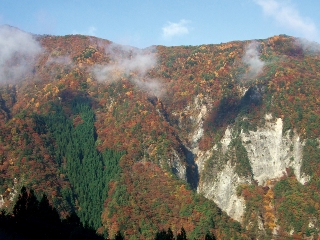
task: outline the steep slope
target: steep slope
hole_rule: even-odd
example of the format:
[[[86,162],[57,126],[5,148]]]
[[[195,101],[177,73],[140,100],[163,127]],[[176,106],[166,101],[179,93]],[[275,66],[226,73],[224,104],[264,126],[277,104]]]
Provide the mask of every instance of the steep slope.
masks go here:
[[[171,227],[176,234],[183,226],[189,237],[199,238],[209,232],[220,238],[228,239],[232,237],[255,238],[261,235],[293,235],[297,237],[316,236],[319,230],[319,161],[320,85],[319,76],[320,56],[317,44],[282,35],[263,40],[236,42],[214,45],[169,47],[158,46],[142,49],[118,45],[109,41],[80,35],[60,36],[36,36],[23,38],[20,44],[33,43],[36,51],[12,51],[0,66],[4,70],[12,64],[25,66],[24,62],[14,62],[17,56],[35,61],[21,70],[21,75],[3,74],[0,95],[1,164],[0,171],[1,207],[9,211],[21,186],[28,186],[40,195],[44,192],[63,218],[75,211],[83,223],[97,229],[100,233],[113,235],[118,231],[140,239],[150,239],[157,231]],[[4,30],[13,37],[22,35],[17,29]],[[245,229],[224,214],[218,207],[243,225]],[[292,208],[291,213],[284,212],[284,208]],[[307,204],[301,200],[308,197]]]

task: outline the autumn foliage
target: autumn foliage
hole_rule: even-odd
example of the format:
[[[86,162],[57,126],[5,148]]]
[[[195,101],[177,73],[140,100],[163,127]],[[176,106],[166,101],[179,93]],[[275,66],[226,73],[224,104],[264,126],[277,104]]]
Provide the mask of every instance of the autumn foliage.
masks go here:
[[[158,46],[141,50],[131,47],[121,47],[109,41],[78,35],[61,36],[36,36],[44,51],[38,56],[33,71],[16,84],[2,84],[0,88],[0,193],[4,196],[2,206],[11,211],[20,187],[27,186],[40,195],[45,193],[49,201],[58,211],[62,219],[76,212],[82,221],[105,236],[114,236],[119,230],[126,238],[151,239],[158,231],[171,229],[176,236],[183,227],[190,238],[202,239],[208,232],[218,239],[245,238],[254,239],[258,236],[272,236],[279,225],[277,234],[287,236],[293,228],[297,238],[316,236],[319,216],[320,162],[319,158],[320,90],[319,72],[320,56],[318,52],[304,48],[303,43],[292,37],[282,35],[256,41],[259,59],[265,63],[263,69],[253,76],[249,64],[243,60],[249,41],[238,41],[212,45],[168,47]],[[243,226],[230,218],[211,201],[195,193],[197,186],[204,178],[198,174],[197,159],[190,159],[192,148],[202,152],[210,150],[219,143],[227,127],[233,125],[244,131],[253,131],[264,124],[264,117],[266,113],[283,120],[283,132],[298,134],[304,142],[302,166],[301,171],[311,177],[309,182],[303,187],[289,171],[281,178],[262,186],[253,183],[241,187],[238,194],[246,200],[246,212],[243,218]],[[240,141],[236,139],[233,143],[234,152],[242,161],[237,166],[242,175],[252,177],[252,172],[248,158]],[[142,70],[133,68],[131,60],[139,54],[155,58],[155,65]],[[126,63],[131,69],[130,73],[120,68],[108,70],[102,81],[97,75],[95,67],[115,66]],[[198,139],[193,138],[200,124],[204,133]],[[185,169],[185,174],[178,174],[177,169]],[[98,202],[98,206],[93,206],[92,201]],[[260,225],[264,230],[257,230]],[[158,92],[154,88],[162,88]]]

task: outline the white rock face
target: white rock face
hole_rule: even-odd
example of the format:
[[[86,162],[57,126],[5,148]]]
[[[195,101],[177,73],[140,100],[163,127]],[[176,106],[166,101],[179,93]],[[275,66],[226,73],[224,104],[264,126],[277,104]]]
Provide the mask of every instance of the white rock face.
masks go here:
[[[197,191],[203,193],[205,197],[214,201],[222,210],[226,211],[228,215],[240,222],[245,210],[245,202],[243,198],[237,196],[236,189],[239,184],[248,183],[249,180],[240,177],[234,172],[234,168],[227,164],[224,169],[220,172],[215,180],[211,182],[201,182],[198,187]],[[185,110],[193,113],[192,115],[198,114],[193,120],[195,126],[189,137],[191,140],[191,151],[195,157],[195,161],[198,167],[199,175],[203,172],[205,162],[211,157],[216,146],[214,146],[210,151],[203,151],[199,150],[198,143],[204,133],[203,126],[203,120],[207,113],[207,106],[201,103],[198,97],[196,97],[193,105]],[[221,142],[223,153],[225,153],[232,139],[232,128],[228,127]]]
[[[225,154],[232,139],[232,128],[228,127],[227,128],[223,137],[221,140],[222,148],[222,152]]]
[[[175,117],[180,115],[179,124],[178,124],[180,128],[184,128],[187,125],[191,124],[192,132],[191,130],[187,137],[190,141],[190,146],[185,145],[186,149],[188,149],[192,154],[185,156],[193,159],[186,159],[187,165],[189,161],[194,162],[194,156],[198,155],[199,150],[198,143],[204,133],[203,124],[204,119],[207,113],[207,107],[202,101],[198,95],[192,104],[188,105],[181,113],[172,113]],[[185,163],[179,157],[178,153],[173,149],[173,161],[169,161],[171,165],[174,169],[175,173],[180,179],[187,180],[186,171],[186,167]],[[185,118],[186,115],[188,119]]]
[[[248,179],[240,177],[235,172],[235,167],[228,163],[224,167],[217,175],[214,179],[204,181],[200,181],[197,191],[202,194],[207,198],[212,200],[223,210],[231,217],[240,222],[245,211],[245,201],[242,197],[238,197],[236,191],[237,187],[241,184],[248,184],[251,182],[249,178]],[[217,146],[213,146],[211,150],[204,152],[199,150],[198,152],[196,160],[198,167],[200,178],[204,169],[204,165],[207,160],[211,157],[214,151],[212,150],[217,150]],[[222,149],[222,153],[225,154],[232,139],[232,130],[229,126],[225,132],[225,134],[221,141]]]
[[[3,206],[4,202],[3,195],[0,195],[0,210]]]
[[[213,184],[203,184],[199,190],[203,193],[206,198],[211,199],[222,209],[230,216],[236,220],[240,222],[245,210],[245,201],[242,197],[238,197],[236,193],[237,186],[240,184],[249,183],[248,180],[239,177],[237,173],[235,173],[234,168],[228,163],[223,170],[218,173],[216,180]]]
[[[199,112],[194,122],[195,127],[196,126],[190,137],[191,141],[191,151],[195,154],[197,154],[198,150],[198,143],[201,138],[202,137],[204,132],[203,125],[203,120],[205,117],[207,113],[207,106],[201,103],[199,97],[196,97],[194,101],[193,107],[192,109],[195,113]]]
[[[260,128],[255,132],[251,131],[248,133],[241,132],[240,136],[241,136],[244,147],[246,148],[255,179],[261,186],[269,179],[274,179],[283,176],[286,171],[286,168],[292,167],[298,180],[303,184],[308,181],[308,177],[302,176],[300,170],[302,159],[302,150],[303,146],[298,135],[294,134],[291,139],[289,130],[284,136],[282,132],[283,123],[280,117],[276,121],[272,121],[269,116],[265,118],[271,120],[266,123],[265,128]]]
[[[200,149],[197,153],[196,158],[196,163],[198,167],[199,174],[201,175],[202,170],[203,172],[205,162],[212,156],[212,149],[208,151],[200,151]]]
[[[200,139],[203,135],[203,118],[206,114],[207,113],[207,109],[205,105],[202,105],[201,110],[196,120],[198,128],[196,130],[193,134],[192,139],[193,146],[195,146]]]
[[[171,167],[175,169],[176,172],[175,173],[179,178],[186,181],[187,180],[186,175],[186,166],[184,165],[179,157],[178,153],[173,149],[172,148],[173,154],[173,158],[172,165]]]
[[[241,222],[242,217],[245,211],[245,202],[243,198],[237,196],[236,191],[237,187],[242,184],[250,184],[252,180],[249,176],[247,178],[238,176],[235,172],[235,167],[229,163],[221,168],[221,170],[216,169],[212,169],[211,179],[204,179],[203,174],[204,170],[208,173],[208,169],[204,169],[206,163],[213,155],[220,151],[223,155],[227,153],[229,149],[229,145],[234,137],[232,133],[236,133],[231,126],[227,128],[221,142],[221,151],[216,145],[207,151],[203,151],[199,150],[198,143],[204,133],[203,124],[203,120],[207,114],[207,106],[203,103],[197,95],[193,103],[184,110],[185,115],[189,116],[192,126],[192,130],[188,136],[190,143],[189,150],[193,153],[195,162],[198,168],[200,179],[197,191],[209,199],[213,200],[222,210],[226,211],[229,216]],[[292,167],[299,182],[305,184],[310,178],[301,174],[300,168],[301,168],[303,143],[297,134],[293,134],[289,131],[283,134],[283,123],[281,118],[274,119],[272,114],[266,114],[265,119],[265,125],[257,129],[257,131],[251,131],[247,132],[241,131],[240,136],[243,145],[246,149],[253,174],[253,179],[257,181],[259,185],[264,185],[267,180],[279,178],[286,174],[286,168]],[[185,172],[185,167],[178,163],[181,161],[175,161],[175,167],[178,171],[176,174],[183,179]]]
[[[299,182],[303,184],[309,180],[309,177],[302,174],[300,170],[302,161],[302,151],[304,143],[302,142],[297,134],[290,134],[290,130],[283,135],[283,123],[281,118],[273,119],[271,114],[267,114],[265,117],[266,122],[265,126],[257,129],[257,131],[249,131],[249,133],[241,131],[240,136],[243,145],[246,149],[253,173],[253,179],[258,181],[259,185],[264,185],[267,180],[279,178],[286,174],[286,168],[292,167]],[[221,171],[216,173],[215,178],[205,180],[201,177],[204,170],[205,163],[213,154],[214,150],[218,150],[215,145],[211,150],[204,152],[198,151],[196,155],[196,161],[200,176],[200,183],[197,190],[209,199],[212,199],[222,210],[226,211],[229,216],[241,222],[245,209],[245,202],[243,198],[236,195],[236,190],[239,185],[244,184],[251,184],[251,178],[240,178],[233,167],[229,163],[223,167]],[[225,134],[221,140],[221,149],[223,155],[228,151],[229,145],[232,140],[233,129],[229,127],[225,130]]]

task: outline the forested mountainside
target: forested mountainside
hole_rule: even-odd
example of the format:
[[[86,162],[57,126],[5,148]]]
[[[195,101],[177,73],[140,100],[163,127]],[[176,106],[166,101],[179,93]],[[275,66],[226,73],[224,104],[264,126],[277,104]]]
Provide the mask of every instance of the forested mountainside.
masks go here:
[[[32,35],[8,26],[1,26],[0,33],[7,40],[0,44],[0,208],[4,210],[3,214],[12,214],[21,189],[25,187],[40,199],[45,194],[49,202],[58,212],[62,220],[74,214],[78,216],[82,225],[93,229],[106,238],[112,238],[118,231],[127,239],[152,239],[162,230],[170,229],[175,236],[184,229],[188,239],[204,239],[206,235],[218,239],[269,239],[273,238],[314,239],[319,238],[320,200],[320,46],[316,43],[284,35],[264,39],[197,46],[179,46],[175,47],[155,46],[144,49],[121,45],[94,37],[78,35],[56,36],[42,36]]]

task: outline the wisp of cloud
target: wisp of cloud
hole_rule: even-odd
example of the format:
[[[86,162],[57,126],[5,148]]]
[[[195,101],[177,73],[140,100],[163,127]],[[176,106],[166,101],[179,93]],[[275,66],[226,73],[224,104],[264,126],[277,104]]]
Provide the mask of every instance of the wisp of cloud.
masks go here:
[[[260,74],[263,70],[263,68],[265,64],[259,57],[260,55],[257,49],[259,45],[257,42],[253,41],[248,44],[245,49],[245,52],[242,59],[243,63],[244,63],[249,66],[249,70],[247,76],[249,78],[253,78]]]
[[[33,67],[34,62],[37,55],[42,52],[42,48],[40,44],[34,39],[32,35],[15,28],[6,25],[0,27],[0,83],[14,83],[23,79],[26,74],[30,73]]]
[[[103,82],[109,82],[120,81],[122,77],[127,77],[135,85],[142,90],[147,92],[152,95],[160,97],[163,92],[163,88],[161,82],[157,79],[150,78],[148,75],[149,71],[156,66],[157,62],[157,58],[155,53],[151,51],[146,51],[126,46],[123,46],[115,44],[110,44],[106,49],[106,53],[109,57],[111,61],[108,65],[95,65],[91,70],[97,80]]]
[[[297,9],[292,5],[287,4],[283,1],[275,0],[254,0],[255,3],[262,7],[263,11],[267,16],[271,16],[275,19],[277,23],[292,30],[298,33],[301,37],[306,38],[310,40],[317,40],[318,36],[317,29],[314,23],[311,19],[302,17]]]
[[[183,19],[178,22],[179,23],[168,22],[168,24],[162,28],[162,34],[163,38],[168,40],[172,38],[173,36],[184,35],[189,33],[189,29],[187,26],[187,25],[190,21]]]
[[[300,47],[306,52],[316,53],[320,53],[320,44],[316,42],[303,38],[297,38],[295,42],[296,45]]]

